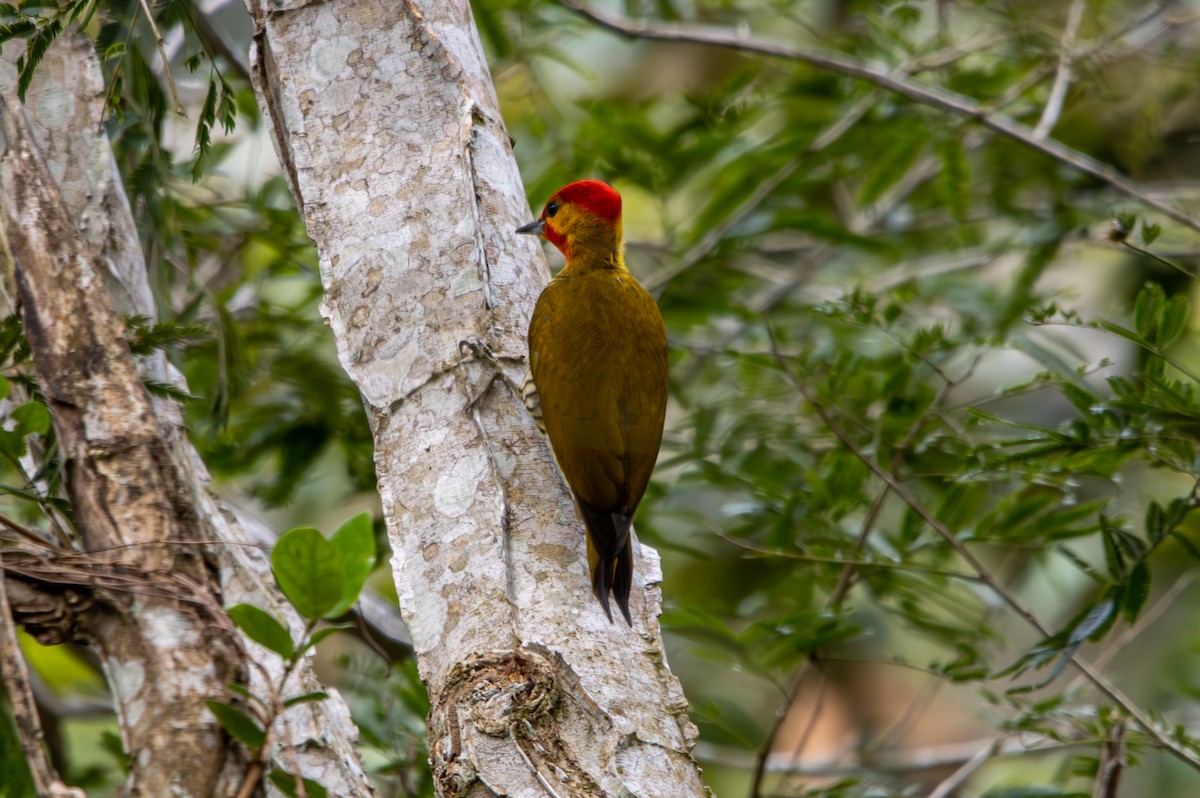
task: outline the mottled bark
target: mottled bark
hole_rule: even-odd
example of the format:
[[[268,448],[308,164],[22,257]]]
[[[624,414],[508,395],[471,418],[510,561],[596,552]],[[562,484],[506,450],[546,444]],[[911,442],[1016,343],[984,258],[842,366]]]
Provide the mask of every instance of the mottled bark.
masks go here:
[[[243,779],[247,762],[204,706],[205,699],[225,697],[228,681],[243,681],[265,693],[265,681],[279,679],[282,663],[236,634],[220,606],[246,601],[271,610],[298,630],[302,625],[277,599],[263,552],[246,546],[255,536],[208,492],[206,471],[189,442],[176,403],[148,396],[141,378],[180,382],[161,354],[135,361],[123,339],[122,313],[155,314],[136,228],[100,127],[102,87],[98,63],[88,41],[64,36],[41,63],[23,108],[15,97],[15,74],[10,62],[0,63],[4,148],[0,163],[4,239],[12,262],[12,278],[40,384],[50,406],[67,465],[67,481],[86,555],[61,554],[39,565],[5,561],[24,581],[10,583],[15,614],[37,631],[80,637],[97,648],[109,679],[131,768],[125,795],[231,796]],[[344,704],[337,698],[292,709],[277,730],[279,760],[286,768],[298,760],[306,776],[322,781],[332,795],[371,795],[353,746],[355,729]],[[297,693],[317,688],[310,671],[302,667],[290,684]]]
[[[341,361],[362,394],[374,432],[379,486],[394,552],[393,574],[420,668],[431,694],[430,749],[440,795],[533,795],[692,796],[706,794],[690,752],[695,734],[680,687],[666,665],[658,626],[660,563],[651,548],[637,547],[632,627],[609,623],[590,591],[580,525],[545,445],[518,397],[495,375],[521,378],[528,318],[549,273],[536,242],[512,232],[530,213],[466,0],[336,0],[248,0],[257,28],[252,75],[277,141],[286,174],[320,254],[325,314],[336,338]]]

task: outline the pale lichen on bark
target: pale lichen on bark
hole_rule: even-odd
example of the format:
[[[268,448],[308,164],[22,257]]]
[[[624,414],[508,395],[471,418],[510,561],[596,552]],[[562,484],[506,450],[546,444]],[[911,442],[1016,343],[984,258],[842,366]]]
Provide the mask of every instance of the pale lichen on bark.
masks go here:
[[[109,298],[119,312],[154,317],[155,309],[135,224],[101,125],[103,87],[92,43],[80,37],[63,36],[40,63],[23,109],[15,96],[15,73],[9,52],[0,63],[0,92],[3,96],[5,228],[31,338],[41,339],[34,355],[69,459],[68,472],[82,533],[91,548],[121,546],[106,557],[131,562],[147,573],[147,592],[131,598],[112,593],[97,603],[84,586],[39,593],[28,583],[18,583],[28,619],[51,623],[50,635],[82,634],[98,648],[112,689],[131,766],[126,795],[232,795],[246,767],[203,703],[224,696],[227,682],[247,677],[258,691],[282,674],[282,662],[243,638],[239,647],[219,604],[246,601],[271,610],[297,630],[303,625],[273,589],[265,555],[249,545],[255,536],[208,491],[208,476],[188,437],[176,402],[148,396],[138,376],[183,384],[161,353],[133,362]],[[292,709],[280,744],[297,746],[282,762],[298,761],[306,776],[321,780],[332,795],[371,795],[353,744],[357,731],[342,700],[337,698]],[[310,669],[303,666],[290,684],[297,693],[319,688]],[[169,571],[170,579],[152,586],[153,567]],[[247,670],[242,647],[248,647],[259,667]]]
[[[514,381],[522,376],[528,316],[549,275],[536,243],[512,232],[530,213],[466,0],[298,2],[248,1],[256,26],[255,87],[271,120],[284,166],[319,252],[326,295],[322,309],[333,331],[342,363],[362,393],[375,436],[379,486],[392,543],[395,581],[421,670],[433,700],[430,723],[432,761],[441,794],[694,796],[706,794],[689,751],[695,737],[682,691],[666,665],[656,618],[660,610],[659,563],[654,551],[639,546],[633,602],[634,628],[609,623],[591,595],[584,562],[582,530],[541,437],[516,396],[494,377],[500,368]],[[493,681],[498,672],[530,685],[522,691]],[[532,712],[526,699],[544,692]],[[489,712],[493,700],[510,712]]]

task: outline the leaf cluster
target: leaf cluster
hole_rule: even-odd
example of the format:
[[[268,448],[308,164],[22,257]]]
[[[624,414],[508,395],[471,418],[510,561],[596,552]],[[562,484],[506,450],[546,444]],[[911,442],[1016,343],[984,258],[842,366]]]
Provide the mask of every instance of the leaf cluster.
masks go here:
[[[324,700],[330,696],[322,690],[286,695],[288,677],[311,649],[334,632],[350,627],[346,624],[329,624],[317,630],[318,621],[343,616],[356,601],[376,560],[375,543],[370,515],[362,513],[345,522],[328,539],[311,527],[294,528],[280,537],[272,551],[272,569],[280,589],[298,615],[307,623],[297,639],[283,622],[264,608],[244,603],[229,608],[229,617],[248,638],[282,658],[284,669],[265,695],[236,682],[227,686],[242,702],[211,698],[206,705],[226,731],[249,749],[253,760],[270,764],[272,729],[278,717],[292,707]],[[284,766],[271,764],[266,777],[288,797],[300,793],[297,777]],[[303,793],[316,798],[329,794],[319,782],[303,778]]]

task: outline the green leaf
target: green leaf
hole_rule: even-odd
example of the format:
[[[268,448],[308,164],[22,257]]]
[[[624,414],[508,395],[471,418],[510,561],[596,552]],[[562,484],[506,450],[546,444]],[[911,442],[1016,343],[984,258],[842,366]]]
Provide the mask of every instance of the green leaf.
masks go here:
[[[51,417],[49,411],[42,403],[35,401],[28,401],[12,411],[11,416],[17,423],[13,431],[22,436],[31,434],[46,435],[51,429]]]
[[[915,127],[889,138],[889,143],[877,157],[872,159],[872,168],[860,191],[860,203],[864,206],[870,206],[891,186],[901,179],[922,153],[928,138],[925,132]]]
[[[322,691],[311,692],[295,696],[285,699],[284,704],[285,708],[287,708],[304,703],[313,703],[322,701],[329,698],[329,693]]]
[[[268,707],[268,701],[255,693],[244,685],[234,682],[226,683],[226,688],[236,694],[252,700],[264,708]]]
[[[1178,338],[1185,329],[1190,310],[1187,296],[1181,293],[1172,297],[1159,314],[1156,332],[1156,343],[1159,348],[1166,348]]]
[[[6,42],[14,38],[28,36],[36,31],[36,27],[34,23],[27,19],[18,19],[8,24],[0,25],[0,43]]]
[[[1110,625],[1115,616],[1115,602],[1110,598],[1105,598],[1092,607],[1077,625],[1072,628],[1068,640],[1068,645],[1076,647],[1089,639],[1094,639]]]
[[[235,738],[256,752],[260,749],[265,741],[265,733],[256,720],[243,710],[226,702],[211,700],[207,700],[206,705],[224,729]]]
[[[0,376],[0,400],[7,398],[11,392],[11,385],[10,381],[2,376]]]
[[[276,769],[271,771],[268,777],[273,785],[290,798],[296,798],[299,794],[296,777],[292,774],[282,770]],[[322,784],[307,778],[303,778],[303,785],[308,798],[328,798],[328,793]]]
[[[1121,581],[1125,575],[1125,567],[1124,556],[1118,541],[1118,531],[1103,515],[1100,520],[1106,567],[1109,577],[1114,581]]]
[[[143,383],[150,394],[164,398],[171,399],[184,403],[197,400],[199,397],[170,383],[147,379],[143,379]]]
[[[1139,293],[1135,301],[1133,316],[1134,328],[1138,336],[1144,339],[1152,340],[1164,301],[1162,289],[1154,283],[1147,283]]]
[[[1093,409],[1101,404],[1100,398],[1095,394],[1076,384],[1067,382],[1059,382],[1058,387],[1063,395],[1083,418],[1089,419],[1094,416]]]
[[[229,608],[228,613],[236,625],[248,636],[257,643],[289,660],[295,656],[295,645],[287,628],[271,614],[254,605],[243,603]]]
[[[13,458],[17,458],[22,456],[27,452],[24,436],[14,431],[8,431],[0,429],[0,452]],[[19,496],[36,501],[38,497],[26,491],[3,484],[2,488],[4,492]]]
[[[345,593],[346,573],[340,551],[315,528],[302,527],[290,530],[279,539],[272,551],[272,568],[281,590],[301,615],[309,619],[317,619],[325,616],[340,604]]]
[[[357,600],[360,592],[376,561],[375,541],[371,515],[367,513],[362,513],[346,521],[335,531],[330,540],[341,554],[346,574],[344,591],[341,602],[327,614],[332,618],[345,613]]]
[[[1127,623],[1133,623],[1137,619],[1149,595],[1151,584],[1150,570],[1145,561],[1139,561],[1131,570],[1122,595],[1122,609]]]
[[[203,174],[209,162],[209,157],[211,146],[211,130],[216,120],[216,113],[218,97],[218,84],[215,76],[210,78],[208,90],[198,118],[195,142],[195,156],[192,167],[192,175],[193,181],[198,181]]]
[[[1178,531],[1171,531],[1170,536],[1179,543],[1181,547],[1191,560],[1196,563],[1200,563],[1200,545]]]
[[[166,348],[171,345],[190,345],[202,343],[212,338],[212,333],[208,328],[197,325],[184,325],[171,322],[166,322],[150,325],[149,320],[144,317],[130,317],[125,320],[131,333],[127,340],[133,355],[145,355]]]
[[[1143,224],[1141,231],[1141,236],[1142,244],[1146,247],[1150,247],[1161,234],[1161,227],[1157,224]]]
[[[312,633],[307,642],[301,649],[300,654],[315,646],[320,642],[334,633],[357,628],[355,624],[351,623],[341,623],[328,625]]]
[[[1161,505],[1157,502],[1151,501],[1147,508],[1144,525],[1146,537],[1150,540],[1156,542],[1162,538],[1167,532],[1166,515]]]
[[[960,222],[965,220],[970,206],[970,176],[964,148],[960,137],[956,135],[944,138],[938,142],[937,152],[942,164],[940,183],[944,197],[954,217]]]
[[[52,43],[62,30],[62,22],[56,19],[39,28],[29,39],[24,56],[18,60],[18,96],[23,104],[26,99],[26,93],[31,82],[34,72]]]

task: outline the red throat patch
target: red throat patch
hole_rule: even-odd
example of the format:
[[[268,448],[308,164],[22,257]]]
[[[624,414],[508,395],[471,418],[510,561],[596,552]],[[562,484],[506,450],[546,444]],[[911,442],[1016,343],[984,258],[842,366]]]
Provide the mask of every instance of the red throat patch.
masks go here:
[[[543,235],[547,240],[562,252],[565,256],[569,256],[568,247],[566,239],[559,231],[552,226],[548,224],[545,228]]]
[[[617,221],[621,215],[621,197],[613,188],[604,182],[593,180],[585,180],[569,184],[556,193],[555,198],[561,202],[570,203],[600,218],[610,221]]]

